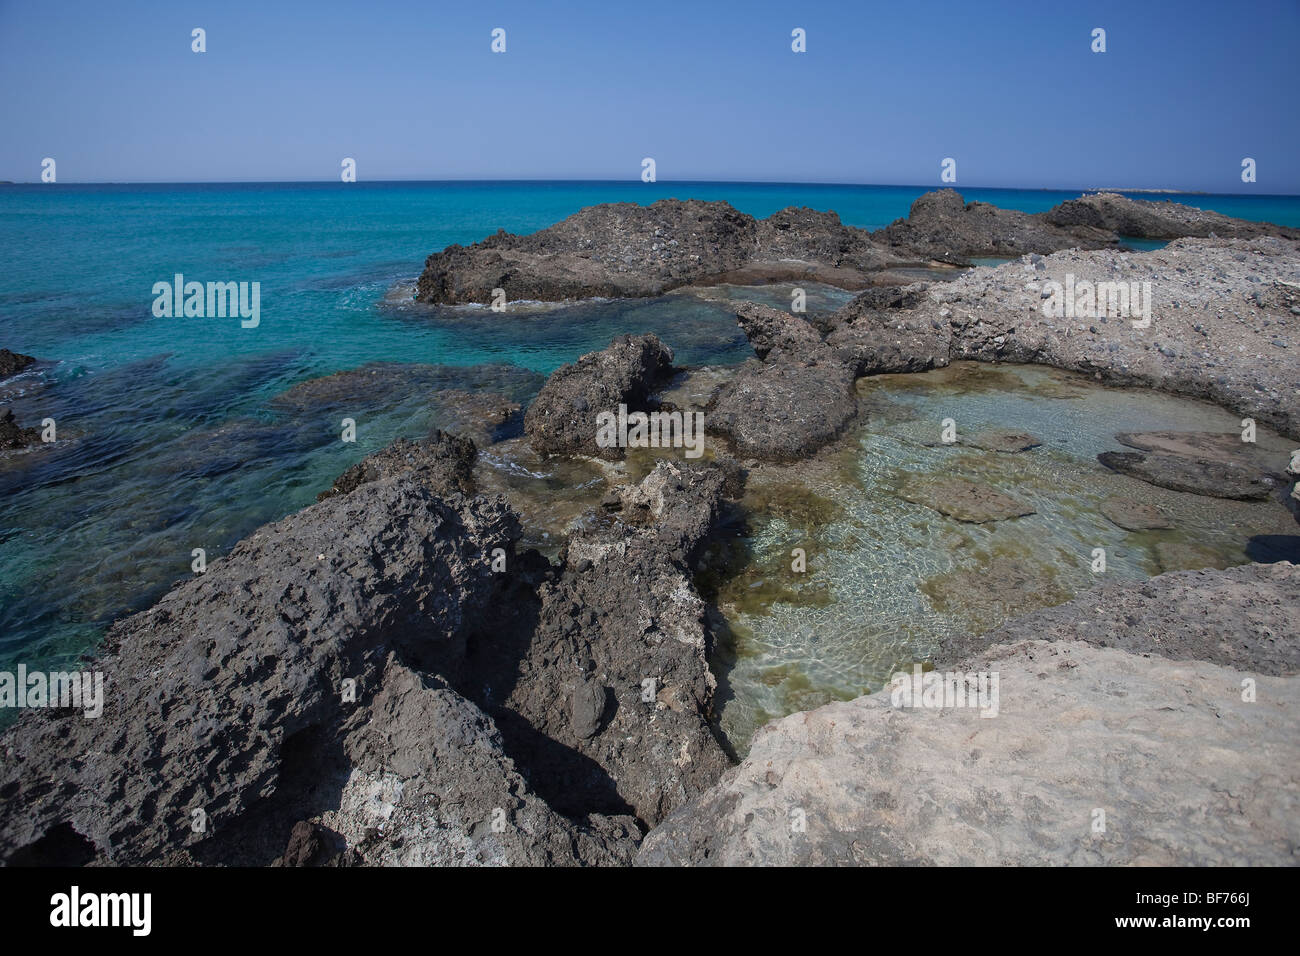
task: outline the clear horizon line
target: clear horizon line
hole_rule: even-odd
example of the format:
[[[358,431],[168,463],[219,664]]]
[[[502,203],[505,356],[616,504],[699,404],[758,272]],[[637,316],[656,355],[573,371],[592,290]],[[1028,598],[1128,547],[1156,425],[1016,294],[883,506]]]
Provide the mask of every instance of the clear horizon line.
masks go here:
[[[814,187],[872,187],[917,189],[931,191],[950,188],[960,192],[964,189],[1007,190],[1033,192],[1111,192],[1181,195],[1209,195],[1295,198],[1299,193],[1215,192],[1209,189],[1179,189],[1168,187],[1115,186],[1024,186],[959,184],[924,184],[916,183],[765,180],[677,179],[661,180],[649,185],[760,185]],[[74,180],[52,183],[0,180],[0,185],[47,186],[70,185],[132,185],[151,186],[248,185],[330,185],[347,186],[370,183],[379,184],[461,183],[466,184],[511,184],[593,183],[639,185],[639,179],[561,178],[455,178],[433,179],[409,178],[377,178],[348,183],[333,179],[165,180]]]

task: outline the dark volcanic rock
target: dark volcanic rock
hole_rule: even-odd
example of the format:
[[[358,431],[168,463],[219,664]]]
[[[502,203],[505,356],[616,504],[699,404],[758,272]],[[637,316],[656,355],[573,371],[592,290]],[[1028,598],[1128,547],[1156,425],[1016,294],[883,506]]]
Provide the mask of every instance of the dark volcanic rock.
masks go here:
[[[1104,452],[1097,456],[1099,461],[1108,468],[1167,489],[1212,497],[1243,500],[1260,500],[1269,497],[1276,485],[1269,476],[1237,464],[1216,460],[1172,455],[1114,452]]]
[[[1053,226],[1071,230],[1102,230],[1126,237],[1149,239],[1172,239],[1188,237],[1251,238],[1266,236],[1300,239],[1300,230],[1271,224],[1237,219],[1170,200],[1156,201],[1131,199],[1115,193],[1097,193],[1066,201],[1039,216],[1042,221]]]
[[[477,453],[473,441],[436,430],[418,442],[400,438],[384,449],[367,457],[343,473],[328,490],[319,494],[317,500],[322,501],[332,496],[348,494],[365,483],[401,475],[408,475],[421,483],[434,495],[443,496],[472,492],[472,472]]]
[[[1118,238],[1102,229],[1074,228],[1068,231],[1053,224],[1017,210],[1005,210],[983,202],[966,203],[959,193],[950,188],[926,193],[913,202],[907,218],[898,220],[874,235],[877,239],[921,256],[949,263],[962,263],[973,257],[994,257],[1013,258],[1030,253],[1048,253],[1071,247],[1094,249],[1118,245]]]
[[[18,425],[11,409],[5,409],[0,414],[0,450],[12,450],[22,448],[40,441],[40,431],[35,428],[25,428]]]
[[[577,298],[654,296],[680,286],[707,281],[812,279],[862,287],[866,272],[904,263],[863,230],[844,226],[835,214],[793,207],[760,222],[723,202],[664,200],[645,206],[622,202],[588,207],[550,227],[525,237],[500,232],[468,247],[453,245],[427,259],[417,287],[417,300],[436,304],[491,303],[493,289],[503,289],[508,302],[527,300],[554,301]]]
[[[310,789],[324,787],[324,755],[336,751],[348,720],[374,696],[390,653],[447,672],[459,666],[469,628],[498,591],[488,558],[493,547],[511,548],[521,531],[501,499],[442,501],[408,478],[373,482],[260,529],[194,579],[179,585],[150,609],[115,624],[95,668],[104,674],[104,712],[95,720],[61,710],[27,713],[0,736],[0,858],[7,858],[67,825],[102,861],[143,863],[196,855],[216,859],[257,857],[259,846],[241,836],[246,820],[278,802],[295,809],[261,848],[266,863],[284,849],[290,824],[309,816],[294,805]],[[198,834],[191,826],[194,811],[201,810],[208,825]],[[356,704],[347,702],[345,680],[354,681]]]
[[[612,460],[622,460],[626,451],[620,447],[600,448],[596,442],[598,413],[616,413],[619,404],[625,404],[629,411],[644,410],[649,393],[670,374],[673,354],[654,334],[638,336],[622,336],[603,350],[582,356],[576,363],[562,366],[550,376],[525,414],[524,427],[534,449],[543,456],[559,454],[592,456]]]
[[[316,819],[342,836],[364,865],[407,866],[488,865],[534,866],[627,864],[639,843],[640,831],[634,818],[590,814],[579,824],[558,814],[533,791],[504,749],[503,737],[487,714],[459,694],[399,663],[390,662],[384,672],[382,686],[344,741],[344,753],[350,770],[338,796],[337,805]]]
[[[853,368],[856,375],[922,371],[948,365],[951,335],[948,325],[928,315],[917,316],[908,311],[927,299],[925,284],[905,288],[893,287],[867,290],[854,298],[828,320],[832,328],[825,341],[838,359]]]
[[[0,379],[6,378],[16,374],[35,363],[36,359],[31,356],[19,353],[15,353],[7,349],[0,349]]]
[[[727,440],[741,457],[781,461],[795,460],[811,454],[840,437],[857,417],[858,409],[853,370],[835,360],[784,360],[763,364],[750,361],[710,399],[705,411],[706,430]]]
[[[626,517],[607,517],[570,536],[559,570],[543,575],[536,600],[517,620],[491,624],[497,640],[474,643],[465,685],[481,689],[513,755],[534,788],[562,813],[632,813],[650,825],[716,780],[729,762],[709,726],[716,683],[706,661],[713,638],[706,625],[706,607],[694,586],[688,561],[717,514],[726,477],[720,469],[699,463],[664,460],[637,488],[624,493]],[[521,599],[501,608],[504,613],[526,606]],[[517,652],[508,645],[519,639],[523,645]]]
[[[822,339],[817,329],[799,316],[756,303],[744,302],[737,306],[736,313],[737,320],[758,357],[763,360],[785,356],[797,358],[807,353],[822,351]]]

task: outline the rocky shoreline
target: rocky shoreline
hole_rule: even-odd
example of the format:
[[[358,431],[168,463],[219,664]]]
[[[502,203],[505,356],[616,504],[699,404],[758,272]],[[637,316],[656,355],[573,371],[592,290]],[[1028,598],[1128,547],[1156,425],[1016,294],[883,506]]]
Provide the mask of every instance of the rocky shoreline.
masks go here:
[[[791,208],[759,221],[722,203],[680,202],[592,207],[532,236],[499,235],[429,257],[416,296],[431,304],[488,303],[497,287],[512,301],[648,295],[715,280],[834,281],[861,294],[817,320],[751,302],[735,308],[756,357],[700,397],[711,451],[703,460],[661,457],[637,481],[628,473],[573,526],[554,560],[523,546],[520,511],[476,481],[476,460],[521,409],[507,399],[466,393],[464,428],[395,442],[343,472],[312,506],[262,528],[148,609],[115,623],[93,663],[109,689],[102,717],[34,711],[0,732],[0,859],[10,864],[326,865],[1075,864],[1293,864],[1300,828],[1296,615],[1300,567],[1284,561],[1115,582],[982,633],[945,637],[929,662],[937,669],[999,673],[1003,703],[995,721],[959,707],[899,709],[887,690],[772,721],[737,764],[717,725],[716,610],[698,584],[709,542],[736,509],[749,469],[825,455],[865,415],[854,382],[869,374],[924,371],[964,360],[1052,365],[1110,384],[1156,388],[1210,401],[1300,439],[1300,232],[1112,194],[1090,195],[1035,216],[996,209],[946,190],[918,198],[910,216],[874,234],[844,226],[834,214]],[[620,405],[633,412],[689,412],[669,399],[675,371],[671,342],[629,335],[552,373],[522,416],[523,439],[536,455],[626,468],[626,449],[596,442],[597,415]],[[1123,451],[1100,455],[1103,465],[1159,487],[1228,499],[1289,500],[1288,461],[1221,434],[1122,433]],[[1054,315],[1043,303],[1074,282],[1151,285],[1148,315]],[[952,484],[907,492],[933,510],[975,523],[1031,513],[1019,501]],[[940,281],[899,284],[889,270],[1015,255],[1023,258]],[[279,400],[383,386],[379,368],[309,382]],[[1143,531],[1163,528],[1161,512],[1116,499],[1101,506],[1111,522]],[[968,446],[1014,456],[1040,446],[1037,436],[1008,431],[972,436]],[[1158,252],[1122,252],[1122,237],[1176,239]],[[8,415],[0,440],[28,440]],[[32,363],[0,351],[16,373]]]

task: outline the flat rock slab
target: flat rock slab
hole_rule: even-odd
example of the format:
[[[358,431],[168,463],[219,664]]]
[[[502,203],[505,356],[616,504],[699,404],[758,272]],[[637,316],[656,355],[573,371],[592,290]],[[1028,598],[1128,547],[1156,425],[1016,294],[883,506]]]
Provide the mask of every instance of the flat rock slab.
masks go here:
[[[1113,470],[1163,488],[1211,497],[1240,500],[1263,500],[1274,491],[1274,481],[1257,470],[1218,460],[1174,455],[1127,452],[1104,452],[1097,456],[1100,463]]]
[[[1098,586],[1061,605],[1029,614],[983,634],[943,636],[933,654],[936,667],[947,668],[962,660],[975,660],[989,645],[1035,639],[1080,640],[1102,647],[1115,647],[1136,654],[1152,654],[1176,660],[1201,660],[1238,670],[1280,676],[1300,673],[1300,641],[1295,640],[1295,620],[1300,607],[1300,565],[1281,562],[1269,564],[1247,564],[1223,570],[1188,570],[1162,574],[1147,581],[1115,580]]]
[[[1173,527],[1168,518],[1161,510],[1151,505],[1120,497],[1110,497],[1103,501],[1099,507],[1100,512],[1110,521],[1123,529],[1133,531],[1163,529],[1168,529]]]
[[[909,482],[899,493],[904,499],[927,507],[964,522],[981,523],[1035,514],[1034,509],[1026,503],[989,486],[958,478],[929,478]]]
[[[1115,438],[1119,443],[1144,452],[1216,461],[1264,471],[1283,469],[1286,463],[1285,456],[1271,455],[1256,444],[1241,441],[1240,433],[1152,431],[1148,432],[1115,434]]]
[[[987,719],[971,708],[894,708],[887,691],[775,720],[756,734],[747,760],[648,834],[637,857],[646,865],[1295,865],[1293,849],[1300,841],[1300,740],[1293,730],[1300,701],[1300,678],[1257,677],[1255,702],[1242,701],[1242,673],[1205,662],[1176,662],[1076,642],[1027,641],[991,649],[984,668],[999,675],[998,715]],[[1104,812],[1104,832],[1094,832],[1099,810]]]
[[[972,438],[959,440],[961,444],[985,450],[1007,453],[1020,453],[1043,445],[1041,440],[1030,434],[1023,432],[996,430],[991,430],[978,433]]]

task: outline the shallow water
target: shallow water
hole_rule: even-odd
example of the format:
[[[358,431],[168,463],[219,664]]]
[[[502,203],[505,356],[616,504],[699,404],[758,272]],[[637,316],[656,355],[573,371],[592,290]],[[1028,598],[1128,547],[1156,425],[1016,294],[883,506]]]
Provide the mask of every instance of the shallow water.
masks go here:
[[[1094,548],[1106,550],[1106,578],[1143,578],[1164,570],[1245,564],[1248,542],[1258,535],[1287,535],[1291,549],[1299,541],[1295,520],[1280,502],[1236,502],[1168,491],[1110,471],[1095,461],[1098,452],[1124,449],[1113,437],[1117,432],[1159,430],[1238,432],[1238,418],[1212,406],[1159,393],[1102,387],[1083,377],[1040,367],[962,364],[930,373],[859,380],[867,422],[842,448],[810,465],[754,468],[744,502],[750,509],[749,530],[734,545],[742,553],[717,591],[726,627],[716,666],[724,679],[721,726],[742,753],[752,732],[769,718],[880,689],[899,666],[925,659],[943,634],[983,631],[1039,607],[1060,604],[1103,580],[1092,569]],[[1033,515],[979,524],[960,521],[899,496],[912,484],[954,477],[985,483],[1033,506]],[[1172,530],[1127,533],[1100,514],[1097,505],[1112,495],[1157,505],[1172,519]],[[1043,445],[1014,454],[941,443],[942,421],[955,419],[958,438],[993,429],[1031,432]],[[1293,444],[1261,430],[1257,445],[1274,452],[1280,471]],[[794,548],[806,551],[806,573],[792,571]]]

